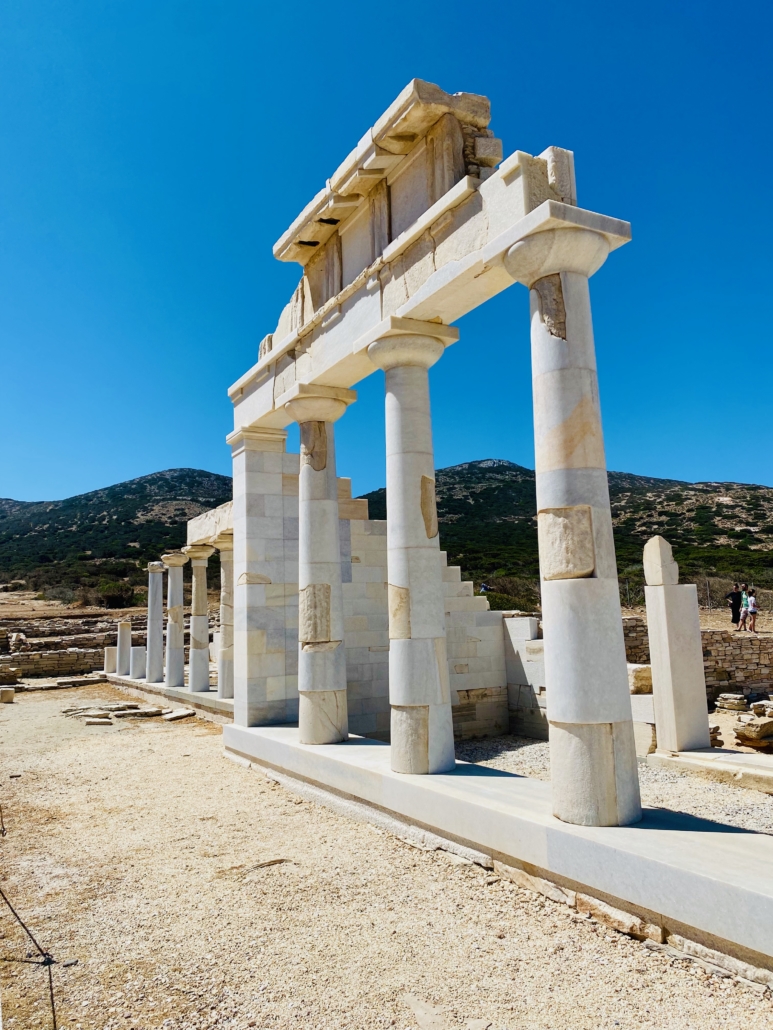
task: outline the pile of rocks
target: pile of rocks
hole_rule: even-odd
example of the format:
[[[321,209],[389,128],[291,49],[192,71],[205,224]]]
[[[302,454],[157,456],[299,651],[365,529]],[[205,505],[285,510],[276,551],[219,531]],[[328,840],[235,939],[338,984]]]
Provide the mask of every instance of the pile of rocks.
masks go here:
[[[710,737],[710,746],[720,748],[724,747],[724,742],[721,736],[721,728],[719,724],[715,724],[709,723]]]
[[[747,710],[746,699],[742,693],[723,693],[718,696],[716,703],[717,710],[737,711],[746,712]]]
[[[773,749],[773,718],[751,714],[739,716],[738,720],[733,727],[737,742],[741,746],[750,747],[760,750],[766,750]]]
[[[62,714],[67,717],[84,719],[86,725],[113,725],[113,718],[117,719],[130,717],[143,718],[161,717],[166,721],[177,721],[195,714],[193,710],[187,709],[175,709],[153,706],[142,706],[138,703],[124,702],[111,702],[107,703],[63,709]]]
[[[754,715],[763,717],[773,718],[773,702],[769,698],[766,700],[756,701],[751,704],[750,708]]]

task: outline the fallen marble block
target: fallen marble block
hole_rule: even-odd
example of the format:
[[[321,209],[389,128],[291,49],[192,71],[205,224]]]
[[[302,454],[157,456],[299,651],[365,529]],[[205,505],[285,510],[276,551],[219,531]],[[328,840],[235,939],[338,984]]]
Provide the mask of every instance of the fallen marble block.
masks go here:
[[[195,715],[194,711],[185,709],[179,709],[173,711],[161,717],[166,721],[176,721]]]
[[[15,695],[14,687],[3,686],[5,687],[0,687],[0,703],[13,703]]]
[[[94,717],[85,719],[85,725],[87,726],[108,725],[112,725],[112,721],[109,717],[107,718],[92,718]]]

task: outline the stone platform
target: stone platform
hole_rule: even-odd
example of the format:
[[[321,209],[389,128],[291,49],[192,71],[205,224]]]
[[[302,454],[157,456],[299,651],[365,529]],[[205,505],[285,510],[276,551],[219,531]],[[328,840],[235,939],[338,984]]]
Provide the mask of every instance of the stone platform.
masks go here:
[[[347,798],[354,799],[487,855],[497,862],[573,891],[580,891],[641,918],[665,940],[675,934],[757,966],[773,970],[773,838],[671,811],[648,809],[639,825],[621,828],[581,827],[560,822],[551,815],[550,784],[459,761],[453,773],[430,776],[399,775],[390,770],[390,746],[374,740],[355,737],[345,744],[333,746],[299,746],[296,727],[283,726],[248,728],[226,724],[223,732],[226,751]]]
[[[217,722],[229,722],[233,720],[234,703],[232,699],[218,698],[216,690],[202,691],[191,691],[187,688],[168,687],[163,683],[148,684],[144,679],[136,679],[111,673],[105,675],[105,679],[113,685],[130,691],[151,700],[161,697],[183,704],[196,710],[199,715]]]

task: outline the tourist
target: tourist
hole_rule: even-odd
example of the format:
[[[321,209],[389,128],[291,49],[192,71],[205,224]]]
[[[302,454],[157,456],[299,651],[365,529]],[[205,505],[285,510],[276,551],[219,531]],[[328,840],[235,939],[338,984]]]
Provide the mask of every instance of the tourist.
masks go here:
[[[756,618],[759,610],[757,605],[756,592],[754,589],[749,589],[748,594],[749,632],[756,633]]]
[[[483,583],[481,583],[479,588],[479,592],[480,594],[484,594],[489,591],[490,588],[489,588],[487,584]]]
[[[739,623],[735,631],[743,631],[747,629],[747,624],[746,626],[749,610],[748,587],[746,583],[741,583],[741,606],[739,614]]]
[[[731,623],[737,628],[738,627],[742,598],[741,592],[738,583],[734,583],[732,591],[727,594],[726,599],[731,609]]]

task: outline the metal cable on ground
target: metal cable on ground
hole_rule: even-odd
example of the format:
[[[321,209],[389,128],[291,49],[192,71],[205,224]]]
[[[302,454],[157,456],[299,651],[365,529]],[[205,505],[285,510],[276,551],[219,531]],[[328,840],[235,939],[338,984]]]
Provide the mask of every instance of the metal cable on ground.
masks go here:
[[[0,887],[0,896],[34,945],[40,956],[40,960],[24,959],[18,959],[2,957],[0,961],[37,965],[47,968],[50,1003],[51,1005],[53,1030],[57,1030],[57,1022],[52,973],[52,965],[56,962],[52,955],[40,946],[32,933],[16,911],[6,895]]]

